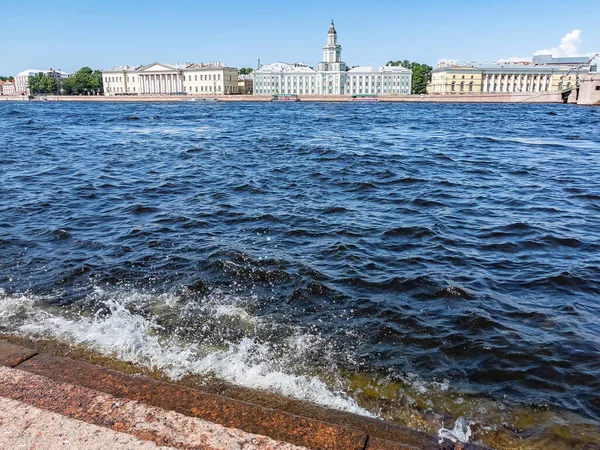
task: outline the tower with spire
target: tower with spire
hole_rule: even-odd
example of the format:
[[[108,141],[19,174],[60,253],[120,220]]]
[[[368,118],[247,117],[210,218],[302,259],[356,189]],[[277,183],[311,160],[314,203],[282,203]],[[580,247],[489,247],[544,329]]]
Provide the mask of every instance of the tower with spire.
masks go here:
[[[317,86],[320,94],[343,94],[345,83],[346,64],[341,59],[342,48],[337,41],[337,32],[335,28],[334,21],[332,20],[327,36],[327,40],[326,44],[323,48],[323,56],[322,60],[318,65]]]

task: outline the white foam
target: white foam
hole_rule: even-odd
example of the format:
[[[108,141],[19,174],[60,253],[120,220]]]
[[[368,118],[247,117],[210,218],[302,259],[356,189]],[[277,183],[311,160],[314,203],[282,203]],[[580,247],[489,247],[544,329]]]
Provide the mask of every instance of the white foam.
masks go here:
[[[91,315],[75,313],[67,308],[49,307],[32,295],[7,295],[0,290],[0,319],[16,331],[33,336],[50,336],[65,342],[81,344],[107,355],[114,356],[122,360],[160,369],[175,380],[189,374],[210,375],[238,385],[271,391],[302,400],[306,400],[325,406],[374,417],[372,413],[361,407],[344,392],[335,391],[318,377],[307,374],[307,370],[291,367],[309,351],[315,352],[314,346],[324,345],[318,337],[298,331],[284,337],[282,342],[265,342],[252,335],[247,335],[234,342],[226,342],[219,348],[198,342],[186,341],[165,333],[160,325],[154,321],[154,316],[145,317],[134,311],[142,305],[154,304],[162,308],[175,308],[178,314],[186,314],[186,308],[202,307],[210,317],[216,319],[226,316],[244,323],[260,327],[260,320],[250,314],[238,304],[240,299],[219,296],[207,300],[207,306],[193,303],[181,305],[181,298],[172,294],[145,294],[133,292],[107,292],[97,288],[89,300],[99,298],[108,310]]]
[[[454,428],[451,430],[443,427],[439,429],[437,433],[440,439],[439,443],[442,443],[444,438],[452,441],[453,442],[461,442],[468,443],[471,437],[472,433],[470,426],[471,426],[471,422],[467,422],[462,416],[455,421]]]

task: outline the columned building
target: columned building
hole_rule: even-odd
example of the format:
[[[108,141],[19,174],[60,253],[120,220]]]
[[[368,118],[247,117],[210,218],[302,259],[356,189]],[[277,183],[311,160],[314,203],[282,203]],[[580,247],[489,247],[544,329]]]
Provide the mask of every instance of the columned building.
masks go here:
[[[106,95],[168,95],[175,94],[206,95],[238,94],[238,73],[236,68],[227,67],[221,63],[194,64],[190,63],[172,65],[161,63],[154,63],[144,66],[124,66],[102,71],[104,91]]]
[[[278,62],[262,66],[254,72],[254,95],[290,94],[301,95],[406,95],[411,93],[411,87],[412,71],[401,67],[392,66],[372,67],[360,66],[349,70],[347,66],[342,60],[342,49],[337,40],[337,32],[333,20],[327,34],[326,44],[322,49],[322,61],[318,63],[317,70],[302,63],[289,64]]]
[[[454,65],[439,67],[433,70],[431,80],[427,88],[428,94],[490,93],[548,92],[555,92],[576,87],[580,77],[594,69],[587,57],[575,58],[554,58],[550,55],[538,55],[533,58],[532,62],[488,64]]]

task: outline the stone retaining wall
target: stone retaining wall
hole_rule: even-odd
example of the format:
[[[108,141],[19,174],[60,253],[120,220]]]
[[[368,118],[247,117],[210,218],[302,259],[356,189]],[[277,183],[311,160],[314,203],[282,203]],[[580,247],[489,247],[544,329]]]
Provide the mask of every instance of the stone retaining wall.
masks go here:
[[[33,349],[0,341],[0,396],[79,420],[135,435],[139,438],[183,449],[195,448],[188,438],[190,433],[200,432],[210,442],[231,438],[265,445],[243,449],[291,449],[295,446],[316,450],[470,450],[483,449],[473,444],[455,444],[446,440],[440,442],[436,436],[347,413],[323,409],[322,418],[328,418],[328,410],[338,422],[340,415],[346,415],[349,426],[297,415],[287,412],[237,400],[201,390],[129,375],[99,366],[67,358],[38,353]],[[221,447],[208,445],[201,448],[216,449]]]

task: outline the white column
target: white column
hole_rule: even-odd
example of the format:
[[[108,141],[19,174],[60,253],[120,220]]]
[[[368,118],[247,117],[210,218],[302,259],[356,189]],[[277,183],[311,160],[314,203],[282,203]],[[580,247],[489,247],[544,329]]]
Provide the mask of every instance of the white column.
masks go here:
[[[541,74],[538,74],[537,77],[537,92],[540,92],[541,78]]]
[[[508,76],[509,75],[505,74],[503,76],[504,80],[503,81],[503,86],[502,91],[504,92],[508,92]]]
[[[528,82],[529,84],[529,92],[533,92],[534,90],[534,77],[535,76],[531,75]]]
[[[523,92],[524,90],[524,76],[523,74],[519,74],[519,80],[518,78],[519,86],[519,92]]]

